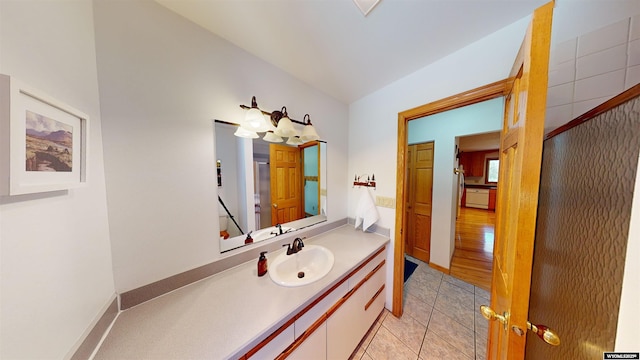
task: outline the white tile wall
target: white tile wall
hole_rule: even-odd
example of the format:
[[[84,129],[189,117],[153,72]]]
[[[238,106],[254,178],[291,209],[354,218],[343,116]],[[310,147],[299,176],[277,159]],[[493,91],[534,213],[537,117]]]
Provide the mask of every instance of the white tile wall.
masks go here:
[[[610,96],[599,98],[578,102],[573,103],[573,111],[572,109],[571,120],[583,114],[613,97],[614,95]]]
[[[568,121],[565,119],[572,119],[572,108],[573,108],[572,104],[567,104],[565,105],[550,107],[546,109],[545,130],[547,132],[552,130],[562,125]]]
[[[630,40],[635,40],[640,39],[640,15],[635,16],[631,18],[631,23]]]
[[[549,87],[551,87],[562,84],[571,83],[575,80],[575,70],[576,66],[575,59],[570,60],[553,66],[550,64],[548,84]]]
[[[603,74],[576,81],[573,101],[577,102],[609,96],[613,96],[623,91],[625,79],[625,69],[615,71]]]
[[[565,84],[555,86],[548,88],[547,97],[547,107],[551,107],[568,104],[571,104],[573,99],[574,83],[570,82]]]
[[[587,55],[596,52],[601,51],[614,46],[627,43],[629,31],[629,18],[590,33],[583,35],[578,38],[577,55],[579,57]]]
[[[578,58],[576,62],[576,79],[578,80],[608,72],[609,72],[626,68],[627,58],[627,43],[597,52]]]
[[[640,84],[640,65],[636,66],[630,67],[627,70],[626,78],[625,83],[625,90],[630,88],[635,85]]]
[[[556,45],[551,51],[549,70],[549,85],[547,99],[547,112],[544,131],[549,132],[597,106],[614,96],[640,83],[640,13],[631,17],[571,40]]]
[[[574,60],[576,56],[577,37],[573,39],[566,41],[562,43],[558,44],[551,49],[550,54],[550,67],[553,67],[554,64],[558,64],[566,62],[570,60]]]
[[[628,62],[627,66],[633,66],[640,65],[640,39],[638,39],[630,42],[628,48]]]

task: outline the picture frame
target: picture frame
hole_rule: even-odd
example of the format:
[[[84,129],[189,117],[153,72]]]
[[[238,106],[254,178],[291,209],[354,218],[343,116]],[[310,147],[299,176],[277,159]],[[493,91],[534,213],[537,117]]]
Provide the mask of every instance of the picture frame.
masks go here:
[[[10,196],[64,190],[85,186],[87,182],[88,141],[89,117],[82,112],[40,91],[29,86],[12,76],[0,74],[0,168],[3,174],[0,178],[0,195]]]

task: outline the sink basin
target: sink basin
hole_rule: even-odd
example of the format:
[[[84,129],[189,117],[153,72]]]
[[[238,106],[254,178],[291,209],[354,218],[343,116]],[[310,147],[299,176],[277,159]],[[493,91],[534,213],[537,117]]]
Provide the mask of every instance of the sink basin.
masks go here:
[[[281,286],[292,287],[306,285],[316,281],[322,278],[328,274],[332,268],[334,263],[334,256],[332,252],[324,247],[316,245],[306,245],[302,250],[295,254],[290,255],[286,255],[286,252],[278,256],[269,265],[268,273],[273,281]]]
[[[273,237],[276,236],[275,234],[278,230],[275,226],[263,229],[253,232],[251,235],[254,240],[254,242],[256,242],[268,239]],[[283,233],[287,233],[295,230],[295,229],[291,227],[281,226]]]

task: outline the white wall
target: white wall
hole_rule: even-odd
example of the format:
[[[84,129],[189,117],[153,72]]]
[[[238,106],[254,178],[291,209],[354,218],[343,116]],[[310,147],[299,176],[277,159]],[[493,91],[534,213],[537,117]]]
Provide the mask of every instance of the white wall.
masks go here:
[[[457,206],[457,176],[452,172],[455,166],[455,141],[457,136],[464,136],[472,134],[492,132],[501,130],[504,107],[503,97],[413,120],[408,123],[408,143],[413,144],[434,141],[433,186],[432,204],[433,202],[430,262],[446,269],[450,268],[450,261],[455,249],[454,237],[455,233],[455,222]]]
[[[94,1],[100,93],[105,147],[105,163],[115,281],[117,292],[127,291],[219,259],[218,208],[212,118],[236,123],[244,114],[239,104],[250,104],[251,96],[255,95],[259,106],[268,111],[286,106],[290,116],[299,120],[308,112],[322,138],[328,142],[329,190],[328,217],[331,222],[347,216],[344,200],[347,195],[347,106],[323,94],[272,66],[151,1]],[[264,39],[275,44],[279,39]]]
[[[508,75],[530,19],[526,18],[501,30],[426,67],[421,70],[355,102],[350,105],[349,140],[349,174],[362,173],[376,173],[377,189],[375,195],[395,198],[396,183],[397,131],[399,112],[503,79]],[[381,218],[377,224],[391,229],[393,245],[395,228],[395,209],[378,208]],[[432,244],[432,254],[445,254],[449,252],[450,244],[445,242]],[[350,189],[349,194],[349,215],[353,216],[355,210],[356,192]],[[451,209],[453,198],[447,198],[446,203],[434,202],[434,208]],[[391,304],[392,286],[387,289],[387,307]],[[388,270],[387,278],[388,284],[392,284],[392,270]],[[393,264],[393,251],[389,251],[388,261]],[[439,264],[448,268],[448,261]],[[437,261],[441,261],[441,255],[437,255]],[[452,174],[452,168],[445,171]],[[449,224],[452,220],[447,220],[444,224]],[[394,269],[392,265],[387,269]]]
[[[0,265],[1,318],[0,359],[62,359],[72,354],[85,332],[114,297],[114,293],[104,177],[100,113],[97,78],[92,7],[91,1],[35,2],[2,0],[0,4],[0,72],[14,76],[55,98],[76,108],[90,116],[88,186],[63,192],[5,198],[0,198]]]

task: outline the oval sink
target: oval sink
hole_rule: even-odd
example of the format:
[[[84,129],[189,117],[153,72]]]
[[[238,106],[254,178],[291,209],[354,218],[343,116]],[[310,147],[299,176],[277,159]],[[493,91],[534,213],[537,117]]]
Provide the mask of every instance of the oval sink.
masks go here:
[[[274,226],[268,228],[262,229],[252,233],[251,235],[254,240],[254,242],[265,240],[270,238],[275,237],[279,230]],[[282,228],[283,233],[287,233],[295,230],[294,228],[285,226],[280,227]]]
[[[332,252],[324,247],[316,245],[306,245],[302,250],[295,254],[287,255],[284,253],[278,256],[269,266],[269,276],[275,283],[283,286],[292,287],[306,285],[316,281],[322,278],[328,274],[332,268],[334,263],[334,256]]]

